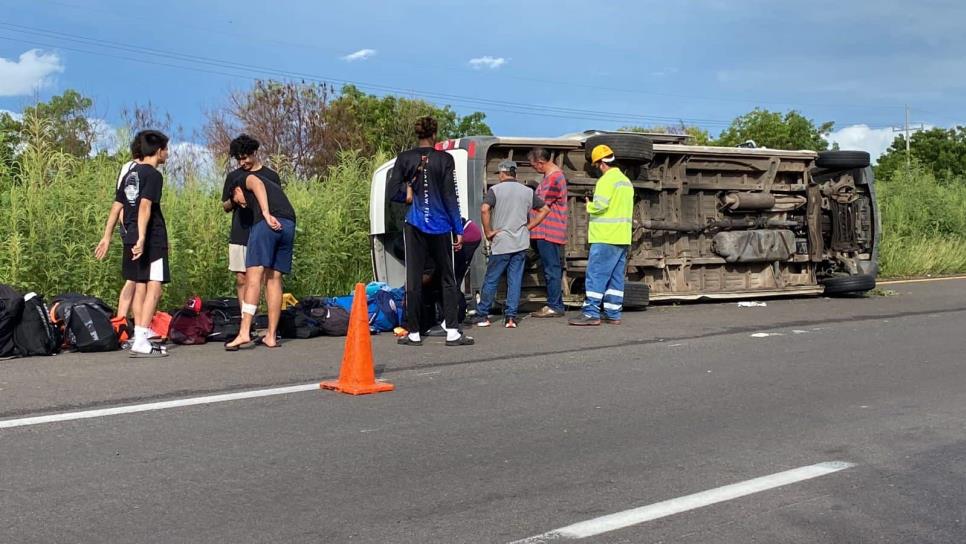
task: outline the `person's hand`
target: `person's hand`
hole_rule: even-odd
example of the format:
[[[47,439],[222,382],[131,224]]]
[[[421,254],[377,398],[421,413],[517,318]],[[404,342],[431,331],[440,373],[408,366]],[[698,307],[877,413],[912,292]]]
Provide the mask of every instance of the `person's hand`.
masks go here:
[[[132,251],[132,260],[137,260],[143,255],[144,249],[144,239],[139,239],[137,243],[133,246]]]
[[[463,236],[461,235],[456,235],[456,239],[453,244],[453,249],[457,252],[461,250],[463,246]]]
[[[271,229],[275,231],[281,231],[283,227],[281,223],[273,215],[269,214],[265,214],[264,218]]]
[[[236,206],[243,208],[247,208],[247,202],[244,195],[243,190],[239,187],[235,187],[233,191],[233,195],[232,200]]]
[[[100,240],[95,249],[94,255],[97,260],[102,260],[106,257],[110,244],[110,238],[108,237]]]
[[[487,240],[491,241],[502,231],[500,230],[493,230],[486,233],[485,234]]]

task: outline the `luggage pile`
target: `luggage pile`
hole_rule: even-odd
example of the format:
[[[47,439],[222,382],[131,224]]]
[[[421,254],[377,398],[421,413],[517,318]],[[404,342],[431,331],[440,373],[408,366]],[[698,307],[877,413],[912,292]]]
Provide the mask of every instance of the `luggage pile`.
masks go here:
[[[0,358],[54,355],[62,351],[103,352],[118,350],[133,334],[133,323],[129,318],[114,315],[114,309],[99,298],[76,293],[66,293],[55,296],[48,303],[37,293],[22,293],[10,286],[0,284]],[[228,298],[205,300],[193,296],[180,308],[169,313],[158,311],[151,324],[151,329],[163,338],[180,345],[200,345],[211,341],[224,342],[233,339],[240,331],[242,315],[238,299]],[[343,336],[347,334],[353,296],[328,297],[310,296],[297,300],[287,294],[288,304],[283,308],[278,329],[279,337],[291,339],[305,339],[323,336]],[[370,329],[373,334],[390,331],[404,323],[405,292],[403,288],[392,289],[384,284],[373,282],[366,287]],[[264,327],[268,317],[257,314],[253,328]]]

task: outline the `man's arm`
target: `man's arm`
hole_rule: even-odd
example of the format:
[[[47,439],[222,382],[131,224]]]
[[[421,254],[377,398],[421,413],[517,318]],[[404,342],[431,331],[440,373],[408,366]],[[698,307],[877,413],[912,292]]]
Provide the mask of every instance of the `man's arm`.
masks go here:
[[[455,168],[455,162],[452,156],[444,152],[445,161],[443,175],[443,201],[446,207],[453,233],[461,240],[463,232],[463,224],[461,216],[457,188],[457,180]]]
[[[406,165],[398,158],[396,163],[387,182],[386,192],[389,200],[400,203],[404,202],[408,204],[412,203],[412,188],[405,180],[403,173]]]
[[[99,260],[103,260],[107,254],[112,236],[123,209],[123,205],[115,200],[112,205],[105,227],[102,238],[95,249],[95,258]]]
[[[603,213],[608,209],[613,193],[613,184],[605,182],[603,179],[599,179],[595,186],[593,200],[587,201],[587,210],[590,215],[599,215]]]
[[[137,260],[143,255],[147,229],[151,215],[151,210],[153,202],[147,197],[141,197],[138,207],[138,222],[137,220],[138,237],[137,242],[132,250],[132,260]]]
[[[270,228],[277,231],[283,229],[280,223],[270,212],[269,205],[267,197],[267,193],[263,182],[256,175],[249,175],[246,179],[246,186],[252,193],[255,197],[263,216]]]
[[[483,228],[483,232],[486,239],[492,241],[499,231],[493,231],[491,228],[491,208],[489,204],[484,203],[481,207],[481,213]]]
[[[223,210],[227,213],[233,211],[235,207],[232,196],[233,190],[235,185],[232,181],[230,173],[225,180],[223,188],[222,199]]]
[[[549,214],[551,210],[549,206],[543,205],[541,208],[537,209],[537,213],[530,221],[527,226],[528,230],[532,230],[538,226]]]

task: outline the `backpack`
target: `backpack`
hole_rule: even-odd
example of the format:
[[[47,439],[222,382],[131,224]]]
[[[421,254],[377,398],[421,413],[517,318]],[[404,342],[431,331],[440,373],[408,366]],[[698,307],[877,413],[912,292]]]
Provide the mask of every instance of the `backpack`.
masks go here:
[[[119,342],[123,343],[134,337],[134,325],[133,321],[125,316],[116,316],[111,319],[112,325],[118,337]]]
[[[109,305],[99,298],[92,296],[75,293],[65,293],[54,296],[51,300],[52,321],[56,323],[63,323],[69,308],[73,305],[79,303],[85,303],[93,305],[97,307],[105,314],[109,317],[114,316],[115,312],[114,308]]]
[[[24,298],[24,308],[22,318],[14,332],[14,342],[21,356],[48,356],[53,355],[60,351],[62,339],[60,331],[50,320],[48,310],[42,297],[34,293],[29,293]]]
[[[23,313],[25,301],[22,295],[10,286],[0,284],[0,358],[14,357],[19,353],[14,341],[14,335],[16,327],[20,323]]]
[[[67,343],[80,352],[96,352],[113,351],[119,349],[119,342],[110,318],[100,305],[88,302],[79,302],[68,306],[65,312],[65,335],[67,339]]]
[[[174,312],[170,323],[169,334],[170,338],[173,343],[183,345],[197,345],[206,343],[209,335],[213,334],[214,326],[211,316],[208,312],[202,312],[198,313],[188,309],[182,309]]]
[[[223,340],[230,340],[236,337],[240,333],[242,316],[240,305],[237,299],[231,299],[225,298],[209,300],[203,302],[203,310],[209,312],[213,325],[213,329],[211,337]]]
[[[311,314],[319,320],[321,330],[325,335],[334,336],[346,336],[348,332],[349,322],[349,312],[340,306],[335,305],[314,309]]]

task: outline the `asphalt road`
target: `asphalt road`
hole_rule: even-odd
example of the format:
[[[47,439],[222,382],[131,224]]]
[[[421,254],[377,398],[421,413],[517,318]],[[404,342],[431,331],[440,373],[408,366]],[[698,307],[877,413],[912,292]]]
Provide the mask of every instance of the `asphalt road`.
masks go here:
[[[773,543],[965,542],[966,533],[966,280],[887,286],[894,294],[866,298],[771,300],[767,307],[740,309],[733,303],[664,306],[628,316],[623,326],[575,331],[560,321],[524,320],[519,330],[476,330],[477,347],[400,348],[387,335],[374,338],[377,368],[398,390],[366,398],[315,390],[220,403],[0,429],[0,543],[102,542],[397,542],[408,543],[511,542],[595,518],[818,463],[841,460],[855,465],[845,470],[592,536],[583,542]],[[119,354],[78,355],[0,362],[0,422],[40,415],[307,383],[337,375],[342,346],[335,338],[288,342],[281,350],[226,354],[215,346],[175,349],[167,360],[132,361]]]

